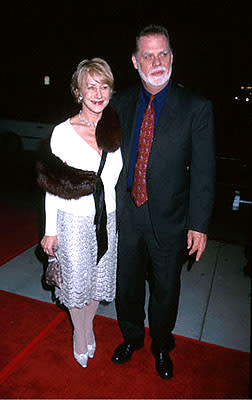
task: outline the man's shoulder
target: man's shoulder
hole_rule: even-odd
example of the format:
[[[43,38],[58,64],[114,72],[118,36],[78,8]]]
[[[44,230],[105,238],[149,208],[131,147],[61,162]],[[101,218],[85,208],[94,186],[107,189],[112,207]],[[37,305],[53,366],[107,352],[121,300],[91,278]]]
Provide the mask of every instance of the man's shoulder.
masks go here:
[[[137,97],[140,92],[141,85],[135,85],[119,91],[114,94],[111,100],[111,105],[114,106],[118,106],[121,104],[125,105],[123,104],[130,102]]]
[[[201,94],[199,90],[191,88],[182,84],[177,82],[175,83],[173,82],[170,89],[174,97],[176,97],[179,102],[187,103],[196,106],[201,104],[205,104],[210,102],[205,96]]]

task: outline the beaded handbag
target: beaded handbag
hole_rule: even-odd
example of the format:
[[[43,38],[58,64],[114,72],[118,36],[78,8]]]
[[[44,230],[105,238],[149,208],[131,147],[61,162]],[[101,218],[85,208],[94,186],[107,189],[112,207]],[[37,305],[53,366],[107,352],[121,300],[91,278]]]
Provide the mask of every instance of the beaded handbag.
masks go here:
[[[45,272],[45,281],[48,286],[57,286],[60,290],[63,282],[61,267],[58,258],[57,254],[55,252],[54,256],[49,256],[48,259],[48,264],[47,268]]]

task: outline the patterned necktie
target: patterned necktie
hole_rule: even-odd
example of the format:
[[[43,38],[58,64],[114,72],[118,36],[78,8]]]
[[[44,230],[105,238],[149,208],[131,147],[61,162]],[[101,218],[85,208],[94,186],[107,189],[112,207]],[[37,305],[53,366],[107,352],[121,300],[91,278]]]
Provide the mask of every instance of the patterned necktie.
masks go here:
[[[138,208],[148,200],[146,185],[146,174],[149,156],[152,144],[154,132],[154,107],[153,102],[154,96],[150,96],[150,100],[145,112],[142,123],[139,135],[138,150],[137,160],[135,166],[134,178],[132,186],[131,195],[132,199]]]

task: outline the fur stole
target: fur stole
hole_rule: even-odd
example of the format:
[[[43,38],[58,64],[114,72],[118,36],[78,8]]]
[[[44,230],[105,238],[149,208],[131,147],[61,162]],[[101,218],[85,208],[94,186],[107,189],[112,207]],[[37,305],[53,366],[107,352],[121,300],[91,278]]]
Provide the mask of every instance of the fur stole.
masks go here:
[[[58,196],[65,199],[77,199],[83,196],[88,195],[94,192],[95,187],[97,180],[97,176],[95,172],[86,170],[86,171],[69,166],[63,162],[60,158],[54,155],[51,150],[50,137],[43,140],[38,150],[37,173],[37,183],[42,190]],[[109,106],[104,109],[102,117],[97,125],[96,132],[96,140],[99,147],[106,152],[114,152],[120,147],[120,123],[117,113]]]

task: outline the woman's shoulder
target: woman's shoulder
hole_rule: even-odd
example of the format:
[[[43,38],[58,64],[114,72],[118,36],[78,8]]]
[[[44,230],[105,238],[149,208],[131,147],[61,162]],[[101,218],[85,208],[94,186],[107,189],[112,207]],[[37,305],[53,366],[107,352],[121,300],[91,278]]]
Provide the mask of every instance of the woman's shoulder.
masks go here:
[[[70,120],[68,119],[56,125],[53,130],[52,133],[50,141],[52,149],[55,151],[56,149],[61,148],[65,146],[65,143],[68,143],[69,139],[69,135],[71,134],[71,129]]]
[[[67,119],[61,122],[54,126],[54,128],[52,132],[52,137],[53,137],[64,134],[65,133],[69,132],[71,126],[70,123],[70,118]]]
[[[70,119],[71,118],[67,118],[67,119],[61,122],[54,126],[53,133],[56,132],[64,131],[69,129]]]

